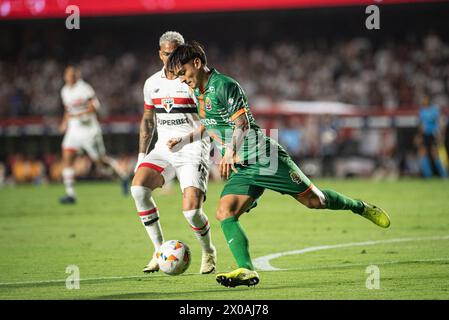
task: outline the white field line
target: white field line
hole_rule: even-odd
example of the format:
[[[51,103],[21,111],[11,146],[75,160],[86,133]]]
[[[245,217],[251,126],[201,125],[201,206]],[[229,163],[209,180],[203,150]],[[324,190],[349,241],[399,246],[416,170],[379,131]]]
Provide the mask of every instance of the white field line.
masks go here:
[[[449,239],[449,234],[448,236],[413,238],[403,238],[353,243],[319,246],[306,248],[299,250],[277,253],[257,258],[253,260],[254,265],[261,271],[283,271],[306,270],[331,269],[334,268],[344,268],[356,266],[365,266],[367,263],[359,264],[345,264],[322,266],[315,266],[295,268],[283,269],[272,267],[269,262],[270,260],[287,255],[301,254],[309,252],[338,248],[388,243],[401,242],[440,240],[445,240]],[[169,277],[163,274],[154,274],[150,275],[142,275],[101,277],[80,279],[80,282],[112,280],[122,280],[158,277]],[[0,287],[4,286],[25,285],[33,285],[59,283],[65,284],[66,279],[57,279],[55,280],[29,281],[15,282],[0,282]],[[439,259],[404,260],[371,263],[377,265],[426,262],[449,261],[449,258],[441,258]],[[186,273],[180,276],[189,275],[196,275],[200,273]]]
[[[79,279],[80,282],[109,280],[122,280],[133,279],[146,278],[161,277],[163,276],[170,277],[166,275],[161,273],[159,274],[154,274],[150,276],[148,275],[144,275],[136,276],[138,275],[128,276],[117,276],[105,277],[89,278]],[[0,286],[25,285],[34,285],[43,284],[60,283],[64,283],[68,280],[64,279],[57,279],[55,280],[49,280],[33,281],[11,282],[0,282]],[[181,276],[188,275],[193,275],[196,273],[186,273]],[[71,279],[72,282],[75,279]]]
[[[318,246],[310,247],[298,250],[282,252],[272,254],[260,257],[253,260],[253,264],[258,270],[267,271],[292,270],[290,269],[282,269],[274,267],[270,264],[271,260],[284,256],[302,254],[310,252],[332,249],[341,248],[353,247],[358,246],[364,246],[388,243],[407,242],[420,241],[443,240],[449,239],[449,235],[445,236],[424,237],[412,238],[402,238],[383,240],[370,241],[362,242],[341,244],[329,245]]]
[[[344,263],[333,265],[308,266],[302,267],[284,269],[274,270],[260,270],[263,271],[268,271],[266,272],[275,271],[310,271],[330,269],[348,268],[372,265],[378,265],[376,266],[395,264],[407,264],[418,263],[441,262],[449,262],[449,257],[445,258],[424,259],[408,260],[402,260],[386,261],[376,262],[354,263]]]
[[[355,263],[351,264],[344,264],[321,266],[313,266],[293,268],[285,269],[280,269],[276,271],[310,271],[324,269],[331,269],[348,268],[362,266],[366,266],[368,263]],[[447,258],[424,259],[414,260],[399,260],[393,261],[371,262],[368,264],[379,265],[383,265],[413,263],[441,262],[449,262],[449,257]],[[90,278],[80,279],[80,282],[94,281],[113,280],[124,280],[140,278],[153,277],[160,277],[166,275],[160,274],[148,276],[145,275],[139,276],[122,276],[106,277]],[[26,285],[35,285],[44,284],[59,283],[63,284],[67,281],[64,279],[57,280],[28,281],[20,282],[8,282],[0,283],[0,287],[3,286]],[[187,273],[183,275],[193,275],[196,273]],[[263,271],[274,271],[272,270],[260,270]]]

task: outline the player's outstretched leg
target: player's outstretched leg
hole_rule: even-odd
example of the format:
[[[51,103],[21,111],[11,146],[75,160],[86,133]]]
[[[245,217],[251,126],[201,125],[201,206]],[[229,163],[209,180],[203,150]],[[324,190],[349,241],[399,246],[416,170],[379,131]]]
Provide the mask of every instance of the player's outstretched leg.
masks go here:
[[[390,226],[390,219],[387,213],[382,209],[376,206],[360,200],[355,200],[348,197],[333,190],[320,190],[312,184],[306,193],[302,193],[296,196],[297,200],[308,207],[314,209],[346,210],[350,210],[355,213],[371,221],[380,227],[387,228]]]
[[[229,247],[239,268],[229,273],[219,273],[216,277],[216,281],[226,287],[232,287],[244,285],[247,286],[253,286],[259,283],[259,276],[255,270],[250,257],[249,248],[249,241],[238,219],[241,214],[254,203],[255,199],[245,195],[225,195],[220,200],[220,204],[217,213],[217,218],[221,223],[221,227]]]

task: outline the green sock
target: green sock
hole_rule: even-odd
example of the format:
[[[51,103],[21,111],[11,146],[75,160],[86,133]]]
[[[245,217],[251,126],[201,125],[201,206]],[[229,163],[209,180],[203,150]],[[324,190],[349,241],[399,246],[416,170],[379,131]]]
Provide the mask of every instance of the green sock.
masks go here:
[[[321,190],[326,198],[327,205],[327,209],[336,210],[350,210],[355,213],[360,214],[363,212],[364,208],[362,201],[358,200],[354,200],[343,195],[333,190]]]
[[[221,227],[223,231],[225,238],[232,253],[236,261],[239,268],[244,268],[254,270],[254,267],[251,261],[249,250],[249,244],[248,239],[244,231],[236,217],[230,217],[221,221]]]

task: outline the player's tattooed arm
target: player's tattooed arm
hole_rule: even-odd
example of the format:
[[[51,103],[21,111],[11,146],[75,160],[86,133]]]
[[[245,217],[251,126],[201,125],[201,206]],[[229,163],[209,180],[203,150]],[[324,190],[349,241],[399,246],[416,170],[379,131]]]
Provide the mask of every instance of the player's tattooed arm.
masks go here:
[[[244,139],[248,133],[250,126],[247,116],[246,111],[233,120],[234,122],[234,130],[232,135],[231,142],[226,145],[225,153],[219,164],[218,168],[220,173],[222,177],[228,179],[232,169],[237,174],[237,170],[235,167],[235,163],[239,162],[238,153],[243,143]]]
[[[156,115],[154,111],[155,110],[145,109],[142,118],[140,126],[139,143],[139,153],[147,154],[153,149],[155,144],[157,140],[156,119]]]
[[[233,120],[234,122],[234,130],[232,136],[231,143],[226,146],[231,151],[233,151],[234,155],[236,155],[240,149],[242,145],[243,141],[247,134],[250,127],[246,112],[243,113]]]

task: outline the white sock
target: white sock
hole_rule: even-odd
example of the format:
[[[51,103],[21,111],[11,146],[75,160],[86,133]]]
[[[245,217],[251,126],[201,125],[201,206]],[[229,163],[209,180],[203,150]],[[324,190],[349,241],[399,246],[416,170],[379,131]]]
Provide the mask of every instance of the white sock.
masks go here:
[[[214,251],[214,247],[212,244],[211,240],[210,227],[208,219],[201,208],[192,210],[184,211],[182,212],[190,225],[195,234],[196,238],[199,240],[202,250],[210,253]]]
[[[62,171],[63,182],[65,187],[65,190],[67,195],[72,197],[76,197],[75,188],[74,190],[75,176],[75,171],[73,167],[64,167]]]
[[[155,250],[159,249],[163,242],[163,236],[159,219],[159,213],[155,204],[151,196],[152,191],[148,188],[141,186],[131,186],[131,193],[135,201],[136,207],[142,222],[154,246]]]

